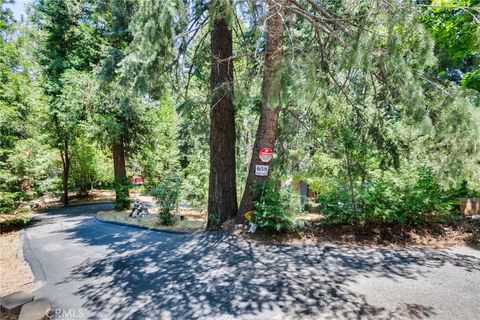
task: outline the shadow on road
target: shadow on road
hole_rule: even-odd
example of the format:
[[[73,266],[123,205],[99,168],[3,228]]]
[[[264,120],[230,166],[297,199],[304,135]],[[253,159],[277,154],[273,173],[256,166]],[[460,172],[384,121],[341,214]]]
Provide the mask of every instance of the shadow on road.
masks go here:
[[[275,319],[275,315],[282,314],[288,318],[308,318],[317,319],[320,314],[322,319],[356,319],[365,318],[394,319],[423,319],[437,315],[433,308],[419,304],[403,304],[393,311],[369,304],[363,296],[351,291],[348,287],[360,276],[384,277],[398,281],[423,277],[426,270],[451,264],[470,272],[480,272],[480,259],[439,250],[421,249],[364,249],[335,246],[315,245],[291,246],[250,244],[231,235],[223,233],[203,233],[192,235],[174,235],[135,231],[127,227],[107,236],[91,228],[91,224],[83,223],[65,231],[70,238],[94,246],[108,246],[112,254],[100,259],[87,259],[73,271],[62,283],[74,281],[84,283],[75,294],[86,299],[84,307],[92,318],[125,319],[157,319],[236,318]]]

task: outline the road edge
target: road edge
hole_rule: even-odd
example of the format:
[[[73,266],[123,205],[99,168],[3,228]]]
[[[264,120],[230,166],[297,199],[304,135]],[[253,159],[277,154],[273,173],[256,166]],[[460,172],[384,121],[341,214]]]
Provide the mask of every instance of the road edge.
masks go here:
[[[103,219],[98,217],[99,216],[95,213],[93,216],[96,221],[103,223],[107,223],[112,224],[129,227],[145,230],[149,231],[176,234],[180,234],[184,235],[189,234],[193,234],[193,232],[179,231],[163,229],[133,224],[122,222]]]
[[[23,257],[30,267],[34,279],[32,291],[37,289],[42,286],[47,280],[45,269],[31,247],[30,241],[26,233],[26,229],[22,229],[20,232],[22,244],[23,253]]]
[[[59,205],[49,206],[34,210],[31,210],[31,212],[41,214],[53,209],[53,210],[58,209],[73,207],[103,204],[112,204],[116,201],[112,200],[100,200],[98,201],[94,201],[83,203],[78,203],[70,204],[65,206],[63,205]]]

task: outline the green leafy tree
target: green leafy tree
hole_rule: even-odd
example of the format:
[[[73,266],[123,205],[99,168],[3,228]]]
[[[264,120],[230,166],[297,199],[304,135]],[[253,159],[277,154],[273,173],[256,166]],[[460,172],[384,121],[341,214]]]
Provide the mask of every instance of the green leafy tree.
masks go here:
[[[56,154],[48,146],[46,137],[42,131],[42,127],[47,115],[43,106],[45,99],[39,86],[38,77],[39,69],[33,58],[34,38],[38,35],[35,30],[25,26],[18,25],[13,19],[10,11],[3,6],[10,2],[0,1],[0,136],[0,213],[10,213],[18,210],[21,206],[48,189],[43,183],[54,184],[55,170],[58,163],[55,159]]]
[[[53,137],[53,145],[60,150],[63,172],[63,204],[68,205],[68,190],[70,169],[72,140],[83,116],[82,107],[78,106],[79,100],[71,102],[77,106],[71,111],[68,98],[59,99],[61,95],[68,95],[69,88],[65,89],[67,93],[63,92],[65,84],[69,84],[71,77],[63,77],[67,70],[87,71],[92,69],[92,65],[100,60],[99,51],[101,40],[95,28],[88,22],[91,13],[85,9],[88,5],[88,1],[39,0],[34,3],[34,14],[33,19],[35,24],[41,31],[42,38],[38,47],[38,59],[43,68],[45,79],[44,89],[49,98],[50,127]]]
[[[149,131],[142,117],[145,105],[133,90],[129,80],[118,78],[121,63],[125,56],[125,51],[132,40],[132,34],[130,28],[131,19],[137,7],[136,1],[126,0],[107,1],[99,0],[97,4],[97,18],[100,31],[107,42],[103,48],[101,66],[98,71],[101,79],[100,93],[102,98],[95,112],[95,117],[98,128],[97,138],[110,146],[112,151],[116,197],[116,207],[120,209],[128,207],[130,202],[129,197],[129,186],[126,163],[128,154],[140,141],[142,135]]]
[[[419,3],[425,10],[420,18],[435,41],[435,53],[439,60],[437,71],[440,78],[451,80],[461,84],[468,88],[480,91],[479,67],[480,63],[480,2],[477,0],[434,0]]]
[[[235,146],[236,140],[233,100],[233,51],[232,32],[235,10],[229,1],[218,0],[207,4],[203,1],[162,1],[154,2],[141,0],[136,17],[133,21],[134,40],[128,50],[129,54],[124,62],[124,73],[134,77],[134,87],[141,91],[147,92],[156,98],[168,87],[186,85],[185,96],[177,95],[184,102],[179,107],[183,112],[191,114],[195,111],[184,108],[197,106],[188,95],[190,83],[201,76],[205,65],[210,64],[210,95],[208,101],[210,105],[210,160],[208,210],[211,214],[220,217],[216,223],[209,222],[209,228],[218,228],[219,224],[235,216],[237,211]],[[188,161],[199,151],[190,149],[183,158],[183,167],[189,167]],[[205,42],[210,31],[210,47],[208,52]],[[182,144],[185,150],[189,145],[198,145],[196,141]],[[193,10],[187,11],[187,5]],[[179,77],[172,79],[172,74]],[[164,82],[171,82],[168,86]],[[185,69],[190,70],[186,74]],[[199,82],[207,80],[203,78]]]
[[[323,212],[330,212],[332,217],[347,221],[384,219],[398,223],[416,222],[446,213],[450,207],[450,197],[465,179],[473,190],[477,189],[478,151],[478,96],[450,82],[440,82],[430,73],[436,66],[435,43],[421,23],[417,8],[402,4],[396,10],[387,11],[369,6],[362,7],[358,22],[348,27],[350,32],[337,42],[329,33],[318,35],[318,46],[303,47],[304,41],[297,41],[296,52],[301,51],[305,58],[294,59],[288,69],[288,75],[284,80],[285,112],[290,118],[280,122],[279,148],[289,146],[279,152],[281,167],[290,175],[296,173],[311,184],[318,193]],[[293,27],[300,40],[312,32],[298,19]],[[429,184],[415,181],[417,175],[425,170],[429,172]],[[338,12],[354,16],[360,12],[347,6]],[[436,204],[422,208],[421,202]],[[404,186],[397,187],[395,179]],[[362,29],[355,29],[355,25],[362,25]]]

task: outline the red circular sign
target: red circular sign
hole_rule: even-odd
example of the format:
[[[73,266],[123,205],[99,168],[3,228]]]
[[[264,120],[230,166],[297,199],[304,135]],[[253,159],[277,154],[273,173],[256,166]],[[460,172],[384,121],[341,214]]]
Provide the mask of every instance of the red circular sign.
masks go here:
[[[259,153],[259,157],[261,161],[267,163],[271,161],[273,156],[273,152],[272,149],[268,148],[262,148]]]

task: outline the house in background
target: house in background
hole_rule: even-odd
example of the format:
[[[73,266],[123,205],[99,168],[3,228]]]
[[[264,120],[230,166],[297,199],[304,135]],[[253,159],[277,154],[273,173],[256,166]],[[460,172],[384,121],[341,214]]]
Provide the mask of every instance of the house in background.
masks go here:
[[[135,175],[133,175],[130,179],[130,183],[133,185],[143,185],[144,181],[143,183],[143,178],[139,176]]]

